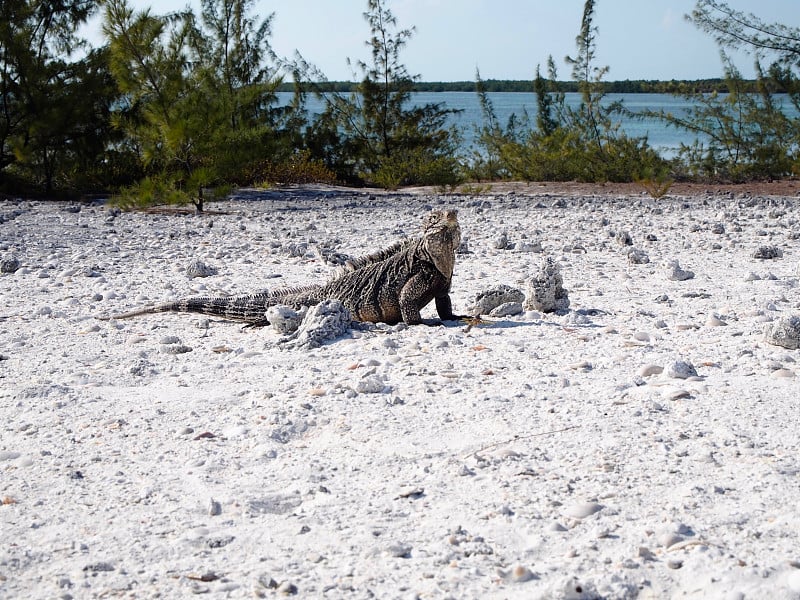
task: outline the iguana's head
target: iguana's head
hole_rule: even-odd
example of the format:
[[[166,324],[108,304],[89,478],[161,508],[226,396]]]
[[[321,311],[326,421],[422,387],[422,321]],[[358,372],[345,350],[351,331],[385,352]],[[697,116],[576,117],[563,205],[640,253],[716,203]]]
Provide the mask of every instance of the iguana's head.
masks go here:
[[[456,250],[461,243],[461,233],[456,210],[434,210],[423,221],[423,243],[438,270],[447,277],[452,277]]]

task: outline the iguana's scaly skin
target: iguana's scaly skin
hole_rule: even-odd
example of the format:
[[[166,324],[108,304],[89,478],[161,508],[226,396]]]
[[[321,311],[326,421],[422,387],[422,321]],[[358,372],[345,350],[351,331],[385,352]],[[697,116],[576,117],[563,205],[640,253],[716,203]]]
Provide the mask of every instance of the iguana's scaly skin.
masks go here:
[[[265,313],[270,306],[287,305],[296,309],[317,304],[326,299],[338,299],[350,312],[354,320],[368,322],[381,322],[392,324],[403,322],[410,325],[422,323],[420,311],[433,300],[440,318],[444,320],[453,320],[461,318],[453,314],[449,294],[455,259],[455,252],[460,243],[460,229],[455,210],[431,212],[425,220],[421,237],[397,243],[386,249],[348,262],[328,284],[279,289],[244,296],[191,298],[149,307],[114,316],[115,319],[124,319],[146,314],[169,312],[186,312],[218,316],[255,325],[268,325]]]

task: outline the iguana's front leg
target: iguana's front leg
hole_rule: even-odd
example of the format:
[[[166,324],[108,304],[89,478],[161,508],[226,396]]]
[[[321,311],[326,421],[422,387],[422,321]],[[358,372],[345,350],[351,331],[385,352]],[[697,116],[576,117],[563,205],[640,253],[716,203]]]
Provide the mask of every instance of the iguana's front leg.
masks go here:
[[[452,303],[448,292],[444,295],[435,297],[435,303],[437,312],[440,318],[445,321],[458,320],[469,318],[461,315],[455,315],[452,311]]]
[[[422,269],[403,285],[398,298],[402,319],[408,325],[424,323],[419,312],[434,298],[438,315],[443,320],[458,320],[462,317],[453,314],[451,301],[449,295],[449,282],[441,273],[432,269]]]
[[[411,277],[402,287],[399,294],[398,300],[402,321],[408,325],[415,325],[423,323],[420,312],[423,307],[428,304],[434,295],[431,290],[431,286],[435,284],[430,273],[422,271]]]
[[[418,303],[414,300],[409,298],[404,298],[401,292],[400,305],[402,320],[406,325],[415,325],[423,323]]]

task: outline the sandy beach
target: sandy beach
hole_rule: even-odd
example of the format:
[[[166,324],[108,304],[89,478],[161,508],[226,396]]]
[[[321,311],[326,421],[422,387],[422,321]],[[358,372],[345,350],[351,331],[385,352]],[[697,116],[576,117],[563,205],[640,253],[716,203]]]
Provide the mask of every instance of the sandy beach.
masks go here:
[[[800,202],[794,189],[679,188],[659,200],[632,189],[530,186],[456,195],[424,190],[396,193],[317,187],[269,191],[243,190],[201,214],[166,211],[120,213],[99,203],[0,202],[0,504],[0,598],[284,598],[501,598],[574,600],[651,598],[800,599],[800,354],[790,339],[780,346],[768,331],[800,313]],[[334,274],[331,253],[360,256],[418,233],[421,220],[433,208],[457,208],[464,242],[457,256],[451,294],[456,313],[469,314],[479,294],[503,285],[522,290],[549,257],[559,266],[570,305],[557,313],[511,307],[474,325],[452,321],[440,326],[354,324],[345,334],[314,349],[287,344],[274,328],[243,328],[241,323],[190,314],[156,314],[123,321],[98,318],[185,296],[238,294],[325,281]],[[432,304],[422,314],[435,321]]]

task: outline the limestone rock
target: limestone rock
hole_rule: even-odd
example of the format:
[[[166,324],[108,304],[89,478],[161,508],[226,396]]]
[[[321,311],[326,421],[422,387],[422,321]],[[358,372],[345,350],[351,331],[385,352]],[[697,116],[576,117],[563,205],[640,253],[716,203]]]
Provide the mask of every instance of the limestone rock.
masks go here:
[[[525,310],[533,310],[547,313],[566,310],[569,306],[568,292],[563,288],[563,281],[558,263],[549,255],[543,262],[539,272],[531,277],[527,282],[527,290],[524,306]]]

